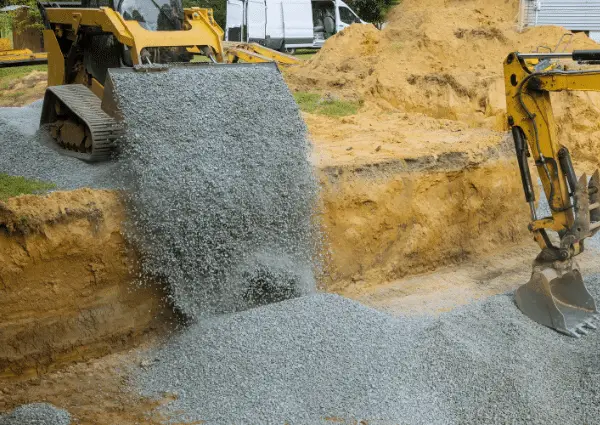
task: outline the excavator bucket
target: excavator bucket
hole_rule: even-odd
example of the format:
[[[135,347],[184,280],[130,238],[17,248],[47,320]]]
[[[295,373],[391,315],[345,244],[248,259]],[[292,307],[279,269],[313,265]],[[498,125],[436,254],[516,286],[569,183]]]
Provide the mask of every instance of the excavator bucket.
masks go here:
[[[523,313],[533,320],[543,325],[554,329],[564,334],[575,337],[587,334],[589,329],[597,329],[593,322],[599,318],[595,302],[585,285],[578,267],[575,262],[571,263],[563,270],[553,267],[535,267],[529,282],[517,289],[515,296],[516,304]]]

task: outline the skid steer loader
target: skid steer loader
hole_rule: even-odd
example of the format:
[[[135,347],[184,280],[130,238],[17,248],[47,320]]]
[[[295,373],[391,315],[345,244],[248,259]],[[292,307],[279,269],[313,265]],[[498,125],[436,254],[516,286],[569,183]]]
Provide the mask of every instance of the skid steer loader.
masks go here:
[[[568,149],[559,143],[549,93],[566,90],[600,91],[600,69],[582,67],[578,70],[542,69],[531,66],[531,60],[540,61],[571,59],[585,65],[600,65],[600,50],[588,50],[569,53],[511,53],[504,62],[504,70],[508,123],[512,132],[526,200],[530,208],[531,219],[529,229],[542,250],[534,262],[532,275],[529,282],[517,289],[515,296],[516,303],[520,310],[534,321],[568,335],[578,337],[596,328],[595,320],[600,318],[595,301],[586,287],[575,258],[584,251],[584,240],[600,231],[600,175],[597,169],[589,181],[585,174],[578,177],[575,172]],[[551,213],[549,217],[538,217],[534,185],[530,172],[530,157],[538,172]],[[557,237],[553,242],[551,235],[556,233]]]
[[[239,53],[224,51],[222,30],[215,20],[211,9],[197,8],[183,8],[181,0],[82,0],[82,2],[37,2],[46,26],[43,35],[48,61],[48,88],[45,94],[40,125],[50,134],[53,146],[62,153],[89,162],[103,161],[110,158],[115,147],[115,142],[122,134],[123,124],[109,70],[119,68],[121,73],[130,71],[133,79],[136,72],[168,72],[168,66],[222,66],[227,58],[238,58]],[[276,62],[278,58],[269,58],[244,51],[243,60],[247,62]],[[207,56],[209,63],[191,63],[197,55]],[[271,63],[273,72],[278,72],[277,67]],[[171,90],[184,90],[184,87],[176,87]]]

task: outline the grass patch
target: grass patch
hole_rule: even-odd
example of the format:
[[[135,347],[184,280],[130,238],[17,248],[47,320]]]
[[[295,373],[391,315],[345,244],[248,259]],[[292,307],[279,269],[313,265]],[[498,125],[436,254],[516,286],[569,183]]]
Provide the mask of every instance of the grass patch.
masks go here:
[[[36,180],[28,179],[18,176],[10,176],[6,174],[0,173],[0,200],[5,200],[11,197],[26,194],[35,194],[47,191],[56,187],[56,184]]]
[[[47,72],[47,65],[44,64],[40,65],[31,65],[27,66],[15,67],[0,68],[0,89],[5,90],[9,88],[15,81],[26,76],[34,71],[40,71]]]
[[[294,92],[294,97],[301,110],[305,112],[335,117],[341,117],[349,115],[353,115],[357,113],[360,107],[360,102],[330,99],[324,98],[320,93],[302,92]]]
[[[40,71],[47,72],[47,65],[43,64],[34,65],[22,66],[14,67],[0,68],[0,81],[7,80],[12,80],[24,77],[33,71]]]
[[[299,59],[303,60],[307,60],[312,58],[318,51],[317,49],[299,49],[295,52],[294,56]]]

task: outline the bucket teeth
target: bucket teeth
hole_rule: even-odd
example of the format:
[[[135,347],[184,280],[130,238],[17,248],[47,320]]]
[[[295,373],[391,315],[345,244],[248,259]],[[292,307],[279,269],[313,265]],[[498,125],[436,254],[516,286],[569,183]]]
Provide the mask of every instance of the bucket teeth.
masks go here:
[[[584,327],[586,325],[581,325],[576,328],[576,330],[579,334],[580,333],[585,336],[586,334],[587,336],[588,332]]]
[[[585,322],[585,326],[590,329],[595,330],[597,329],[597,326],[590,320],[589,320]]]

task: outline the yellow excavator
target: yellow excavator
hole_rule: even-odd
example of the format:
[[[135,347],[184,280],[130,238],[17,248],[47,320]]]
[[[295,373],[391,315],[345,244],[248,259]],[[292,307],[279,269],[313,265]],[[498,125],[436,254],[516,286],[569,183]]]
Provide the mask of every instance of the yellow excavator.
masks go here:
[[[168,66],[216,66],[227,61],[292,63],[294,59],[261,46],[233,46],[225,52],[223,44],[223,31],[215,20],[211,9],[199,8],[183,8],[181,0],[82,0],[82,2],[38,2],[45,27],[43,34],[48,63],[48,86],[44,99],[40,124],[51,136],[51,144],[64,154],[90,162],[104,161],[111,157],[117,139],[121,136],[123,127],[109,70],[118,68],[123,72],[168,72]],[[201,55],[210,63],[192,63]]]
[[[575,258],[579,254],[583,252],[585,239],[594,235],[600,228],[600,175],[597,169],[590,179],[584,174],[578,177],[574,169],[569,150],[558,142],[556,122],[553,115],[550,93],[567,90],[600,91],[600,70],[588,65],[600,65],[600,50],[581,50],[570,53],[510,53],[504,63],[504,69],[508,123],[511,129],[526,200],[530,207],[531,219],[529,229],[542,250],[534,262],[531,280],[516,290],[515,301],[520,310],[534,321],[568,335],[575,337],[587,334],[590,329],[596,329],[595,320],[600,318],[595,301],[586,287]],[[551,216],[538,218],[534,186],[529,167],[531,161],[535,165],[547,200]],[[584,65],[575,70],[547,69],[536,69],[530,65],[534,61],[562,60],[570,59]]]

